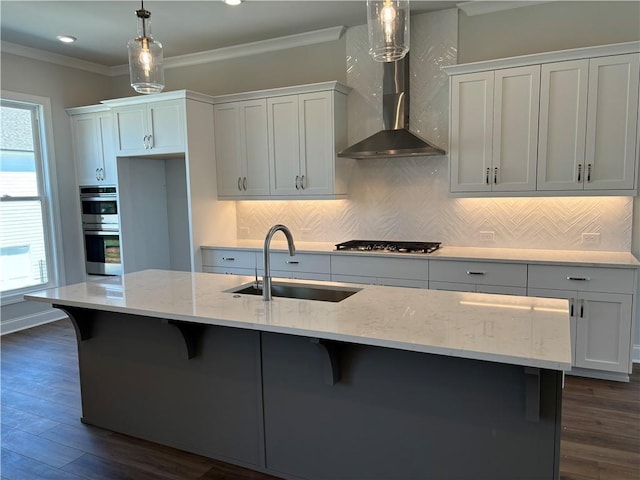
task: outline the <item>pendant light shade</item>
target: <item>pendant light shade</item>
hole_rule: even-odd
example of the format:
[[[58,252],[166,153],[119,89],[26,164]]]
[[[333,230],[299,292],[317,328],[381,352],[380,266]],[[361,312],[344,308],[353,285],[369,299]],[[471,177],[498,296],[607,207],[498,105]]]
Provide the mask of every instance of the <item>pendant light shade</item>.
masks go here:
[[[382,62],[393,62],[402,58],[409,52],[410,40],[409,0],[367,0],[367,14],[369,45],[369,52],[375,61]]]
[[[144,94],[157,93],[161,92],[164,87],[163,52],[161,43],[152,38],[150,24],[150,12],[144,9],[143,2],[141,2],[141,9],[137,10],[136,14],[138,21],[137,36],[128,42],[128,48],[130,79],[131,86],[136,92]]]

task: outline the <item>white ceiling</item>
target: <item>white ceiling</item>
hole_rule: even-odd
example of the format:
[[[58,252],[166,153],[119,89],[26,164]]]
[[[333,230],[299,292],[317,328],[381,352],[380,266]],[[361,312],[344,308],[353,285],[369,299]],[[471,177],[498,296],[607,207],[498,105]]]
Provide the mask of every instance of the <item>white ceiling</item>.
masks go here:
[[[220,0],[183,1],[175,0],[146,0],[143,5],[151,14],[153,36],[163,44],[165,58],[318,30],[330,27],[362,25],[366,23],[366,0],[318,1],[294,1],[248,0],[236,7],[227,6]],[[109,67],[127,64],[127,41],[136,35],[136,9],[140,8],[140,1],[131,0],[89,1],[56,1],[0,0],[0,36],[2,41],[56,53]],[[411,0],[411,13],[415,13],[454,7],[458,1]],[[55,37],[62,34],[72,35],[79,39],[73,45],[61,44]]]

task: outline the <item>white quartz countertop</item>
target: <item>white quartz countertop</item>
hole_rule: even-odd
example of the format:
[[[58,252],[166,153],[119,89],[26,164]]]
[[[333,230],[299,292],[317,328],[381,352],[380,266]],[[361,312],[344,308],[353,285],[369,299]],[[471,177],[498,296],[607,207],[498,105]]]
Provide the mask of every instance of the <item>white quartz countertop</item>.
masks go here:
[[[357,286],[361,291],[338,303],[280,298],[265,303],[260,296],[232,294],[224,291],[254,280],[250,277],[156,270],[148,270],[24,295],[25,299],[54,304],[216,325],[320,338],[420,352],[567,371],[571,368],[570,320],[567,300],[377,286]],[[288,283],[308,283],[352,289],[355,285],[332,282],[305,282],[273,279]]]
[[[435,252],[427,255],[423,254],[376,252],[336,251],[334,243],[320,242],[296,242],[296,251],[300,253],[320,253],[346,255],[376,255],[381,256],[427,258],[431,260],[484,261],[514,263],[573,265],[605,267],[640,268],[640,261],[632,254],[628,252],[616,252],[531,249],[443,246]],[[237,240],[202,247],[206,248],[223,248],[244,249],[262,251],[263,247],[263,241],[257,240]],[[273,240],[270,249],[286,251],[287,247],[286,242]]]

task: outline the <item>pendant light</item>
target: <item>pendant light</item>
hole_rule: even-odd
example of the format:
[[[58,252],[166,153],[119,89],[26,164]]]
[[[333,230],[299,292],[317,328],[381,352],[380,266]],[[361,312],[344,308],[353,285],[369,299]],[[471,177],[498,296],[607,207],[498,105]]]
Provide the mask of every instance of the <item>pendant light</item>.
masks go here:
[[[141,8],[135,12],[138,19],[137,30],[137,36],[129,41],[127,46],[129,58],[130,82],[132,87],[136,92],[144,94],[157,93],[162,91],[164,87],[163,52],[161,43],[153,39],[151,34],[150,21],[151,12],[144,9],[143,0],[141,0]]]
[[[375,61],[382,62],[392,62],[401,59],[408,53],[410,41],[409,0],[367,0],[367,14],[369,45],[369,52]]]

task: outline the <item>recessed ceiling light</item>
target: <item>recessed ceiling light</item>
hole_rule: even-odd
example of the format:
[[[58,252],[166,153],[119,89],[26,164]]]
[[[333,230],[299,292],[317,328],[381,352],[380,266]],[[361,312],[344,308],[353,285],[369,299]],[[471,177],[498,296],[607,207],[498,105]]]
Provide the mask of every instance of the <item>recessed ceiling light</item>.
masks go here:
[[[59,35],[56,37],[60,42],[67,43],[74,43],[77,39],[76,37],[69,35]]]
[[[241,4],[243,0],[223,0],[225,4],[233,6],[239,5]]]

